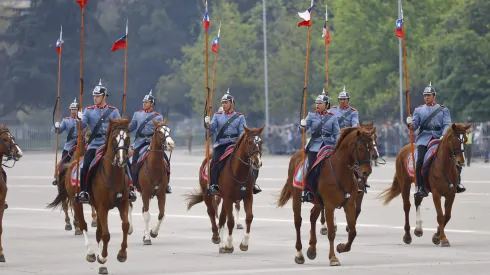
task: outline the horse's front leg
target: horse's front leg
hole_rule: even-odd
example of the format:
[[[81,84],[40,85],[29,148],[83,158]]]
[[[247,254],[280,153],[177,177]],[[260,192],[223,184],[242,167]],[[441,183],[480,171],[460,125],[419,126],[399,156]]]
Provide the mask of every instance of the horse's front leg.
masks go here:
[[[240,201],[236,201],[235,204],[236,218],[235,216],[236,229],[243,229],[243,225],[240,223],[240,219],[239,215],[240,211]]]
[[[133,232],[133,224],[132,215],[133,209],[133,205],[130,201],[129,203],[128,210],[128,216],[129,226],[128,235],[131,235]]]
[[[447,218],[449,222],[449,220],[450,216],[445,217],[442,209],[441,202],[441,197],[438,193],[433,191],[432,194],[434,205],[436,209],[437,216],[438,228],[437,232],[433,235],[432,242],[437,245],[442,244],[440,245],[444,247],[448,247],[451,245],[450,244],[445,234],[444,228],[446,223],[445,221]],[[449,207],[452,208],[452,201],[450,201],[451,206]],[[446,198],[446,202],[448,201],[448,198]],[[448,205],[446,204],[446,210]],[[451,213],[448,214],[451,215]]]
[[[146,245],[151,245],[151,241],[149,225],[150,223],[151,216],[149,212],[149,204],[150,200],[148,192],[145,191],[147,190],[143,190],[142,197],[143,206],[142,209],[143,218],[145,223],[144,235],[143,236],[143,244]]]
[[[127,246],[128,248],[127,239],[130,225],[128,216],[129,204],[129,200],[125,200],[122,204],[118,206],[120,216],[122,223],[123,239],[121,244],[121,248],[117,256],[117,260],[120,262],[125,262],[127,259]]]
[[[65,216],[65,230],[67,231],[71,231],[73,229],[71,223],[71,222],[68,211],[68,203],[67,201],[63,201],[62,204],[62,208],[64,212]]]
[[[75,216],[74,221],[75,219],[77,220],[73,222],[78,224],[74,227],[78,226],[81,233],[83,234],[85,243],[85,247],[87,252],[86,259],[89,262],[95,262],[96,257],[91,247],[91,244],[87,230],[87,224],[84,217],[83,210],[83,205],[80,203],[73,203],[73,208]],[[75,230],[75,235],[77,235],[77,230]]]
[[[325,213],[324,207],[321,207],[321,212],[320,210],[321,214],[320,218],[321,224],[321,229],[320,231],[321,235],[327,235],[328,232],[326,224]]]
[[[217,211],[216,200],[215,196],[207,196],[204,189],[202,196],[206,205],[208,216],[209,216],[212,227],[212,242],[215,244],[220,244],[221,240],[216,221],[217,219]]]
[[[104,206],[97,206],[97,212],[99,221],[98,224],[101,228],[102,245],[99,241],[99,255],[97,256],[97,260],[100,265],[99,270],[99,274],[108,274],[107,268],[108,254],[108,244],[110,240],[110,234],[108,228],[108,208]]]
[[[220,248],[219,252],[222,253],[233,253],[234,249],[233,244],[233,239],[232,235],[235,223],[233,215],[233,202],[234,201],[229,198],[224,198],[223,201],[222,210],[223,208],[222,213],[225,212],[226,216],[228,231],[228,236],[225,243],[224,247]],[[221,227],[222,232],[224,232],[224,227],[225,226]],[[221,215],[220,218],[221,220]]]
[[[91,227],[95,228],[96,226],[97,228],[97,215],[95,209],[95,207],[93,206],[91,206],[92,213],[91,214],[92,219],[91,223]]]
[[[349,228],[348,236],[348,240],[347,244],[341,243],[337,246],[337,252],[341,253],[350,251],[351,247],[352,244],[355,238],[357,233],[356,230],[356,210],[355,201],[353,200],[348,200],[344,207],[344,211],[346,215],[347,224]]]
[[[418,237],[424,236],[423,235],[423,228],[422,226],[423,222],[421,216],[421,210],[420,212],[421,203],[423,199],[422,197],[415,197],[416,216],[416,227],[414,230],[414,234]]]
[[[150,232],[150,236],[153,238],[157,238],[160,228],[160,227],[164,219],[165,213],[166,194],[165,189],[166,191],[166,183],[162,186],[164,187],[159,189],[157,196],[159,211],[158,219],[157,223]]]
[[[335,254],[334,243],[336,233],[334,229],[334,210],[336,210],[332,207],[327,207],[326,205],[325,209],[325,213],[327,226],[329,243],[329,254],[330,266],[340,266],[340,263]]]
[[[5,202],[7,190],[6,184],[4,184],[4,187],[0,186],[0,262],[5,262],[5,257],[3,253],[2,241],[3,225],[3,218],[5,207]]]
[[[322,207],[319,205],[315,204],[310,213],[310,240],[309,245],[310,245],[307,251],[307,256],[310,260],[314,260],[316,257],[317,252],[316,251],[317,238],[316,235],[316,223],[320,214]]]
[[[292,192],[293,194],[293,201],[292,206],[293,204],[294,223],[296,232],[296,243],[295,247],[297,252],[296,251],[295,262],[298,264],[303,264],[305,261],[304,256],[302,252],[301,231],[302,220],[301,213],[301,202],[300,195],[301,197],[300,191],[296,192],[295,193],[296,189]]]
[[[243,252],[248,250],[250,235],[251,228],[251,224],[253,220],[253,195],[251,195],[244,198],[243,202],[244,206],[244,210],[246,215],[245,223],[246,221],[246,232],[245,232],[241,243],[240,244],[240,248]],[[238,205],[237,214],[239,210],[239,201],[235,203]],[[238,224],[237,227],[238,229]]]

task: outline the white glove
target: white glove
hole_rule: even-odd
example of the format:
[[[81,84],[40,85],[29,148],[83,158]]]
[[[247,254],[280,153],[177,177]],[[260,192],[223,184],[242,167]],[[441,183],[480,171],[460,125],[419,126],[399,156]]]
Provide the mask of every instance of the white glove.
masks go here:
[[[442,140],[444,136],[442,136],[438,139],[441,140]]]
[[[57,130],[58,128],[59,130],[60,124],[59,122],[55,122],[54,126]]]
[[[306,120],[305,119],[301,119],[300,124],[301,127],[305,127],[306,125]]]
[[[410,116],[409,115],[406,119],[407,124],[411,124],[413,122],[413,118]]]
[[[205,123],[208,124],[210,123],[210,117],[208,116],[207,115],[204,119]]]
[[[83,116],[83,114],[80,110],[78,113],[78,119],[80,119],[81,120]]]

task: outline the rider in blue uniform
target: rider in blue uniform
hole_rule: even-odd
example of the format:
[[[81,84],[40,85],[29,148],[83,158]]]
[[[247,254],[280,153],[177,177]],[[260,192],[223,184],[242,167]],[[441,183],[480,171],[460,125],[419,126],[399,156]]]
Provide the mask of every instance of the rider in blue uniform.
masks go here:
[[[349,105],[350,97],[349,93],[345,89],[345,85],[343,91],[338,95],[339,106],[335,106],[331,107],[330,112],[333,113],[338,120],[340,129],[347,127],[359,127],[359,116],[358,111]]]
[[[333,113],[329,112],[328,109],[330,106],[330,100],[324,91],[315,99],[316,107],[315,112],[309,112],[306,118],[301,120],[298,128],[299,132],[306,131],[310,129],[311,133],[311,138],[305,149],[308,155],[308,159],[309,167],[311,168],[317,158],[318,151],[325,145],[335,146],[337,140],[339,135],[340,129],[338,121]],[[310,202],[314,202],[314,197],[317,190],[319,172],[317,168],[308,173],[306,179],[307,185],[311,187],[312,192],[306,188],[303,197],[303,201]]]
[[[84,203],[88,203],[90,199],[87,190],[87,173],[91,162],[95,157],[97,148],[105,144],[105,138],[109,123],[109,119],[120,118],[120,113],[116,107],[108,105],[106,101],[109,94],[107,88],[102,85],[101,80],[93,91],[94,101],[94,105],[85,108],[85,109],[82,115],[79,111],[79,116],[82,120],[82,126],[87,125],[91,131],[91,135],[88,144],[88,148],[83,160],[83,165],[80,177],[80,186],[82,191],[80,193],[76,198],[77,201]],[[136,200],[136,196],[133,190],[130,190],[129,199],[134,202]]]
[[[421,168],[423,164],[424,157],[427,151],[427,144],[433,139],[442,139],[447,130],[450,126],[451,120],[450,113],[447,107],[439,104],[435,102],[436,94],[435,89],[430,85],[424,89],[423,93],[425,104],[415,108],[413,115],[413,119],[410,115],[406,120],[409,128],[411,124],[413,132],[419,128],[419,132],[415,140],[418,155],[416,162],[416,181],[418,186],[418,190],[415,194],[416,197],[427,197],[428,195],[424,187]],[[461,183],[461,179],[460,178],[456,188],[458,194],[467,190]],[[460,175],[462,169],[458,169]]]
[[[205,124],[210,130],[210,135],[216,135],[215,143],[213,146],[213,155],[211,165],[212,168],[210,174],[210,183],[209,190],[211,195],[218,195],[220,191],[218,183],[218,177],[220,169],[219,165],[214,165],[225,152],[226,148],[231,144],[235,143],[243,132],[246,125],[246,121],[243,114],[234,111],[234,107],[236,102],[233,96],[229,93],[229,89],[226,94],[224,94],[221,100],[223,111],[215,113],[211,121],[208,115],[205,118]],[[262,191],[257,184],[254,184],[253,191],[254,195]],[[254,171],[255,179],[258,175],[258,171]]]
[[[71,116],[63,118],[62,122],[55,122],[55,128],[58,133],[59,134],[63,133],[66,129],[68,132],[67,139],[62,152],[62,159],[63,163],[67,163],[71,160],[71,156],[66,157],[72,147],[77,145],[78,128],[78,124],[77,113],[79,106],[76,99],[70,104],[69,108],[71,112]]]
[[[145,146],[151,143],[154,132],[155,126],[153,120],[161,122],[163,121],[163,116],[159,113],[153,110],[153,108],[155,105],[155,98],[152,94],[151,90],[149,94],[145,95],[143,99],[143,109],[135,112],[132,118],[129,128],[130,132],[136,132],[135,140],[132,146],[133,150],[132,163],[136,164],[139,157],[140,150]],[[134,182],[136,182],[138,174],[137,171],[132,171],[132,177]],[[167,195],[171,193],[171,189],[169,185],[167,185],[166,191]]]

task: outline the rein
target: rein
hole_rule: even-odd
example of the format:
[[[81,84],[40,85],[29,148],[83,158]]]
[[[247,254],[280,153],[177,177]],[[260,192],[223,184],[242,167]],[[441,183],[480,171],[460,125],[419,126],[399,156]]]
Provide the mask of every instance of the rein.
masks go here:
[[[6,149],[7,147],[7,151],[5,154],[5,159],[2,158],[2,166],[8,168],[12,168],[16,165],[15,164],[17,161],[14,156],[14,151],[11,149],[17,146],[17,145],[14,138],[11,134],[9,130],[4,130],[0,132],[0,137],[4,134],[6,134],[10,140],[10,146],[8,146],[6,142],[2,139],[0,139],[0,144],[5,144]],[[10,160],[12,160],[14,161],[11,167],[5,164]]]
[[[460,149],[463,148],[464,142],[464,136],[462,139],[461,136],[462,135],[466,134],[466,131],[455,131],[452,133],[460,136],[456,136],[452,135],[447,138],[452,138],[456,137],[458,139],[461,146],[459,148],[455,149],[451,146],[450,145],[451,155],[449,159],[450,159],[452,163],[452,165],[457,167],[456,159],[456,155],[460,153],[464,153],[465,149]],[[438,157],[439,149],[442,153],[442,149],[440,149],[442,144],[437,148],[434,159],[436,160],[437,168],[438,166],[439,170],[444,177],[446,181],[448,184],[448,189],[450,189],[454,187],[454,185],[449,179],[447,175],[443,170],[442,166]],[[432,178],[437,184],[438,182],[435,178],[434,173],[432,173]]]
[[[165,155],[165,151],[167,150],[166,141],[170,136],[170,132],[171,132],[167,125],[160,125],[156,127],[155,126],[153,137],[151,142],[149,146],[148,152],[159,153],[161,153]],[[156,193],[159,188],[159,184],[155,184],[155,182],[158,183],[162,181],[164,174],[165,173],[161,173],[160,178],[156,181],[151,178],[153,177],[150,177],[150,173],[147,160],[145,160],[145,173],[148,178],[153,186],[154,191],[152,195],[152,199],[156,194]],[[157,150],[158,149],[150,149],[155,139],[158,138],[157,133],[158,133],[160,128],[164,129],[164,138],[160,139],[162,144],[161,145],[161,149]],[[169,161],[169,166],[170,164],[170,160],[172,152],[171,151]],[[165,169],[165,167],[162,168]]]
[[[241,191],[245,191],[247,182],[249,181],[250,174],[253,174],[253,170],[251,157],[255,154],[259,154],[260,158],[262,155],[262,151],[260,147],[260,134],[247,134],[237,145],[236,143],[235,149],[232,154],[229,160],[230,164],[230,173],[232,177],[235,182],[241,185]],[[249,171],[248,171],[246,180],[242,182],[237,179],[233,173],[232,165],[232,161],[235,156],[241,163],[249,167]],[[252,152],[249,146],[246,142],[247,154],[247,161],[242,160],[239,155],[235,155],[239,148],[242,142],[250,137],[254,137],[254,147]]]

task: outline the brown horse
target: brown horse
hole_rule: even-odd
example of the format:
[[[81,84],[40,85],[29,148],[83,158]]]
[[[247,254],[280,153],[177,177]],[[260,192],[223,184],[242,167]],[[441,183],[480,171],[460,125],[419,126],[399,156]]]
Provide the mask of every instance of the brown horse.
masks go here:
[[[438,147],[428,172],[428,182],[425,182],[430,188],[437,214],[438,230],[433,236],[432,243],[446,247],[451,246],[445,234],[444,230],[451,217],[452,206],[455,198],[456,186],[459,182],[459,176],[458,169],[465,165],[464,152],[464,145],[467,141],[466,132],[471,126],[471,124],[466,126],[459,124],[452,124],[445,134]],[[407,244],[411,244],[412,238],[410,233],[409,214],[411,205],[409,196],[413,178],[407,173],[407,158],[409,158],[411,153],[411,147],[409,143],[401,149],[396,158],[396,172],[391,187],[383,191],[378,197],[386,205],[397,196],[402,194],[404,213],[405,211],[405,221],[403,241]],[[423,234],[422,221],[420,213],[421,197],[415,197],[416,215],[416,227],[413,233],[420,238]],[[444,214],[441,205],[441,197],[445,197]]]
[[[19,147],[15,142],[15,138],[10,132],[9,128],[4,125],[0,125],[0,160],[2,163],[0,166],[0,262],[5,262],[5,257],[3,253],[2,240],[3,225],[2,223],[4,211],[6,208],[7,185],[7,176],[5,171],[2,167],[9,167],[3,164],[4,155],[7,159],[7,160],[12,159],[15,161],[19,161],[23,154],[22,150]]]
[[[343,128],[334,150],[333,154],[323,161],[318,181],[318,191],[324,204],[330,247],[329,259],[331,265],[336,266],[341,264],[335,256],[334,247],[335,232],[334,227],[334,209],[343,207],[349,228],[348,240],[347,244],[342,243],[337,246],[337,251],[340,253],[349,251],[356,235],[356,203],[358,186],[354,176],[354,171],[365,178],[371,174],[371,153],[373,149],[373,138],[376,128],[369,131],[360,127]],[[300,149],[291,157],[288,172],[288,177],[277,202],[278,207],[283,207],[293,197],[294,222],[296,230],[296,246],[297,254],[294,261],[298,264],[303,264],[305,260],[302,251],[301,234],[300,230],[302,222],[301,213],[301,200],[302,190],[293,186],[294,173],[302,162],[302,153]],[[321,211],[320,203],[316,203],[310,214],[310,246],[307,252],[308,259],[316,259],[316,223]]]
[[[66,192],[65,184],[64,180],[65,174],[69,167],[70,162],[77,159],[77,154],[76,150],[71,152],[71,156],[65,156],[70,158],[70,161],[59,165],[58,174],[56,179],[53,184],[57,185],[58,190],[58,194],[61,192]],[[60,202],[62,203],[62,209],[65,215],[65,231],[71,231],[72,229],[71,222],[69,214],[69,208],[73,209],[73,205],[69,204],[68,200]],[[90,137],[90,132],[89,130],[85,132],[84,138],[82,138],[82,145],[80,153],[80,156],[84,156],[86,152],[86,148],[85,143]],[[91,205],[92,215],[91,213],[92,218],[91,227],[97,227],[96,215],[95,208]],[[75,226],[75,235],[83,235],[79,228],[78,222],[74,216],[73,223],[74,228]]]
[[[356,201],[356,221],[362,210],[362,203],[364,196],[366,192],[358,191],[358,195]],[[320,217],[321,224],[321,228],[320,233],[323,235],[327,235],[328,231],[326,226],[325,211],[323,207],[321,210],[321,219]],[[373,161],[376,162],[379,157],[379,153],[377,147],[377,137],[376,132],[373,136],[373,144],[374,150],[371,152]],[[358,183],[360,190],[366,190],[367,178],[361,176],[357,179],[361,181]],[[364,128],[371,131],[374,127],[374,121],[372,121],[368,123],[360,123],[360,127]],[[334,215],[334,230],[337,231],[337,223]],[[348,233],[349,228],[346,224],[346,230]]]
[[[223,203],[219,219],[219,232],[216,222],[217,201],[211,196],[207,194],[207,182],[201,175],[201,171],[204,169],[211,157],[204,159],[199,171],[200,190],[185,194],[188,202],[188,211],[194,205],[204,201],[207,207],[207,212],[212,224],[212,242],[216,244],[220,243],[219,253],[231,253],[234,251],[232,234],[235,222],[233,215],[233,204],[238,200],[243,200],[246,217],[246,231],[239,248],[243,251],[248,251],[251,225],[253,218],[252,208],[253,202],[253,184],[255,180],[254,170],[258,170],[262,165],[261,154],[262,156],[262,140],[261,136],[264,126],[260,128],[250,128],[244,127],[244,132],[237,141],[234,151],[225,161],[219,177],[220,195],[223,199]],[[225,245],[224,240],[225,235],[224,227],[226,221],[228,228],[228,236]]]
[[[162,122],[152,120],[155,126],[153,136],[148,151],[148,155],[144,160],[141,166],[138,178],[143,205],[142,212],[145,223],[145,227],[143,241],[144,245],[151,245],[151,238],[156,238],[164,217],[166,197],[166,186],[168,185],[170,173],[170,164],[164,158],[166,150],[172,151],[175,146],[174,142],[170,136],[170,129],[167,124],[167,118]],[[149,210],[150,198],[157,197],[159,209],[158,221],[156,225],[153,229],[149,230],[150,216]],[[129,234],[133,232],[132,225],[132,207],[130,204],[129,211],[129,217],[130,225]]]

